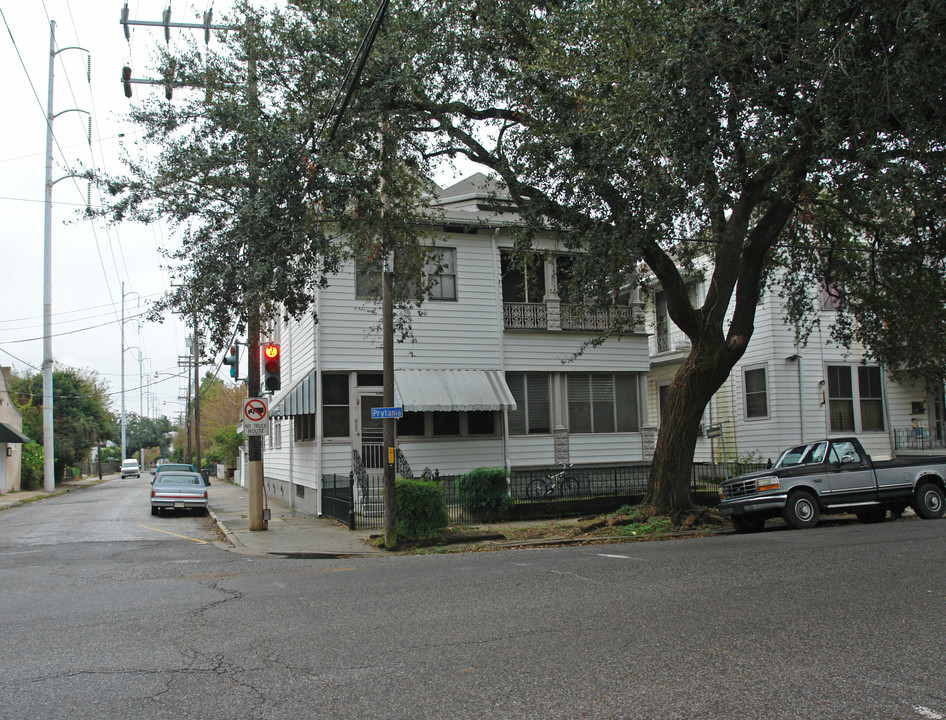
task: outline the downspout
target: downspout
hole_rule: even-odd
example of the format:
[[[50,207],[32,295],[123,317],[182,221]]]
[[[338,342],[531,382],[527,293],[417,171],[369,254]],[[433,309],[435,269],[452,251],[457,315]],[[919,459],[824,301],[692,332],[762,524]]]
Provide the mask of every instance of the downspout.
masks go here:
[[[497,267],[499,252],[497,238],[499,227],[494,227],[491,234],[491,257],[494,269],[494,304],[499,322],[499,356],[500,370],[505,378],[506,371],[504,357],[504,319],[501,290],[501,269]],[[502,412],[502,443],[503,465],[507,471],[511,471],[511,465],[508,453],[508,409],[504,408]]]

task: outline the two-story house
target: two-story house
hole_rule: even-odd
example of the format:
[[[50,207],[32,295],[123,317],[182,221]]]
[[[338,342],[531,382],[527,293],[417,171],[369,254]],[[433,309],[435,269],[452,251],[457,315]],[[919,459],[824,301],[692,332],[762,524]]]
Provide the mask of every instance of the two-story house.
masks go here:
[[[868,360],[862,347],[845,348],[832,341],[829,330],[834,314],[830,294],[821,294],[821,322],[805,346],[796,346],[793,326],[787,324],[777,282],[768,287],[756,312],[755,331],[744,355],[704,411],[704,429],[715,426],[721,437],[711,438],[704,433],[698,441],[695,460],[721,462],[725,443],[726,458],[753,456],[772,460],[788,445],[826,436],[856,434],[874,457],[881,458],[938,448],[941,453],[946,432],[943,391],[929,395],[923,385],[897,383],[875,362]],[[689,339],[670,321],[661,289],[653,287],[646,300],[647,327],[650,334],[651,369],[648,381],[649,416],[659,424],[661,402],[673,376],[690,349]],[[692,301],[701,305],[706,291],[704,280],[695,276],[689,286]]]
[[[504,466],[511,469],[547,467],[566,461],[575,465],[625,463],[650,458],[646,447],[653,442],[646,399],[646,380],[650,362],[641,306],[636,292],[616,296],[613,306],[603,311],[560,297],[558,275],[567,271],[569,256],[550,235],[535,239],[532,253],[514,253],[518,214],[483,174],[478,174],[441,191],[431,202],[439,222],[430,240],[440,252],[440,262],[428,269],[436,277],[423,314],[412,318],[413,341],[397,344],[394,351],[396,402],[405,413],[397,423],[397,446],[415,476],[427,468],[446,474],[462,473],[481,466]],[[300,321],[280,321],[271,334],[281,344],[282,388],[270,399],[271,431],[264,443],[265,486],[302,509],[318,513],[318,490],[326,477],[347,476],[359,462],[370,472],[382,472],[382,421],[371,419],[371,408],[382,407],[382,359],[378,302],[369,279],[350,261],[317,295],[313,314]],[[584,345],[611,325],[611,313],[620,313],[635,326],[631,332],[590,348]]]

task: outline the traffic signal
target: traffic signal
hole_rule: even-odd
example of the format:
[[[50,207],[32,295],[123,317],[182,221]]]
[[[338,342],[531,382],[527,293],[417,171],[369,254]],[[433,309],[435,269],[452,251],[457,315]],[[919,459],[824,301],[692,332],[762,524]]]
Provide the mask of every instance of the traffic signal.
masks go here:
[[[122,69],[122,80],[124,88],[124,93],[127,98],[131,98],[133,94],[131,83],[132,71],[129,66],[124,66]]]
[[[275,392],[279,390],[281,386],[280,375],[280,348],[278,344],[268,343],[263,348],[264,388],[270,392]]]
[[[230,365],[230,376],[237,380],[239,364],[239,358],[237,346],[231,346],[228,352],[223,359],[223,363],[226,365]]]

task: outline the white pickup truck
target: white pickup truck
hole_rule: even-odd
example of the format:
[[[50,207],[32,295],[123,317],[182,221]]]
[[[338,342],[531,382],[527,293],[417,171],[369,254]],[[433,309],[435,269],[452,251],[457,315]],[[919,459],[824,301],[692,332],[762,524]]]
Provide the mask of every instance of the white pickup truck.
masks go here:
[[[721,484],[719,512],[729,517],[738,532],[757,532],[763,529],[766,519],[782,516],[789,526],[799,529],[815,527],[821,514],[852,512],[863,522],[882,522],[888,510],[898,513],[910,505],[919,517],[926,519],[940,519],[946,511],[946,457],[903,459],[873,462],[855,437],[819,440],[794,446],[784,451],[771,469],[727,480]]]

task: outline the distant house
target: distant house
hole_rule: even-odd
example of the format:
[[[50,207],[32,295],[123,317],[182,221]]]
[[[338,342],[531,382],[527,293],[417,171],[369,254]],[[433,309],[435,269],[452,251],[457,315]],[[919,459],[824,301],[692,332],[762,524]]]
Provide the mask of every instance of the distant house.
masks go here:
[[[696,461],[721,461],[725,442],[726,457],[754,455],[775,460],[779,451],[792,444],[833,435],[857,435],[871,454],[879,459],[934,450],[942,454],[946,439],[946,413],[942,388],[930,395],[922,385],[896,383],[877,362],[868,360],[862,347],[844,348],[831,341],[829,329],[835,311],[826,292],[821,298],[821,328],[815,330],[806,346],[795,346],[793,328],[784,321],[784,310],[777,284],[766,289],[756,313],[755,331],[744,355],[704,412],[703,433],[697,443]],[[655,286],[647,301],[646,311],[650,345],[651,370],[648,379],[649,414],[659,423],[661,405],[672,377],[690,350],[690,340],[670,321],[662,290]],[[706,293],[705,281],[695,276],[688,285],[692,301],[701,305]],[[715,425],[723,437],[710,439],[705,431]]]
[[[31,440],[22,433],[23,418],[21,414],[12,401],[9,394],[6,381],[6,376],[10,371],[10,367],[2,367],[0,371],[0,493],[7,493],[21,489],[21,468],[22,444]]]
[[[401,473],[419,475],[426,469],[452,475],[481,466],[520,468],[549,467],[565,461],[576,465],[622,463],[647,459],[649,417],[646,399],[646,380],[650,362],[638,293],[616,298],[612,307],[600,310],[562,299],[557,284],[569,257],[550,234],[534,241],[536,252],[524,257],[512,254],[518,217],[511,203],[479,173],[438,193],[430,205],[440,213],[430,242],[441,251],[440,262],[427,269],[437,279],[423,314],[412,319],[414,341],[395,345],[396,402],[405,414],[396,424]],[[311,315],[300,321],[280,322],[271,335],[281,344],[282,388],[270,399],[271,431],[264,441],[266,487],[304,509],[318,511],[318,491],[325,479],[362,468],[369,473],[382,473],[382,421],[371,419],[371,409],[382,406],[382,359],[378,302],[372,298],[370,279],[351,262],[316,295],[317,323]],[[609,327],[614,313],[629,319],[633,331],[576,354],[584,344]]]

